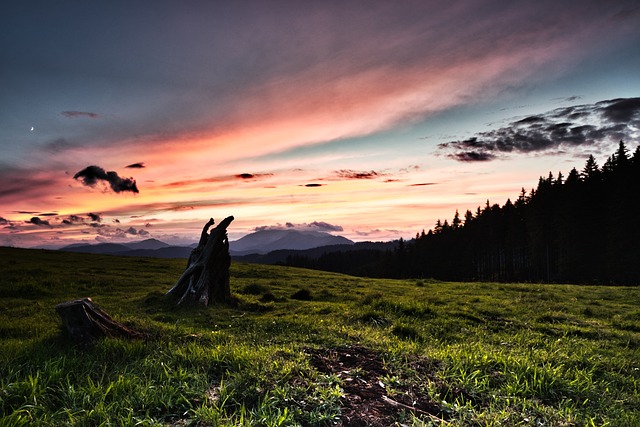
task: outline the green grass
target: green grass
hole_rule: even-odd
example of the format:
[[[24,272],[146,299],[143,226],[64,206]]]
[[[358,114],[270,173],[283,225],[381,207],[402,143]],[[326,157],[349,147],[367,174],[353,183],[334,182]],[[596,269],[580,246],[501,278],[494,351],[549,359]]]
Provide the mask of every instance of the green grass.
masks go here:
[[[504,426],[640,426],[640,287],[595,287],[591,286],[379,280],[284,267],[232,264],[231,286],[238,305],[174,309],[162,297],[184,270],[185,260],[144,259],[0,248],[0,426],[45,425],[103,426],[183,426],[330,426],[339,421],[346,396],[346,375],[324,372],[313,365],[309,352],[359,345],[380,355],[386,373],[378,379],[392,400],[415,395],[436,405],[442,422],[419,411],[397,410],[396,421],[405,425]],[[53,307],[58,303],[87,296],[119,321],[150,334],[146,341],[105,339],[90,347],[76,347],[63,330]],[[357,383],[368,367],[364,366],[349,371]]]

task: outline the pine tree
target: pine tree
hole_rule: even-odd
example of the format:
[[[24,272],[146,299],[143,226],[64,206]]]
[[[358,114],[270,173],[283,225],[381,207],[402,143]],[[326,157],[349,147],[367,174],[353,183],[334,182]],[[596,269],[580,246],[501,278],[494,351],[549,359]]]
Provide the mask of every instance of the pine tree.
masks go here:
[[[467,210],[465,214],[464,225],[464,227],[466,227],[471,224],[471,223],[473,220],[473,213],[469,210]]]
[[[619,143],[619,147],[615,155],[615,166],[620,169],[624,168],[629,165],[629,160],[628,151],[622,139]]]
[[[462,222],[460,218],[459,211],[457,210],[456,209],[455,214],[451,225],[452,229],[456,230],[460,228],[461,228]]]
[[[586,162],[585,166],[582,172],[582,178],[585,180],[596,180],[600,178],[600,170],[598,165],[593,155],[590,155]]]

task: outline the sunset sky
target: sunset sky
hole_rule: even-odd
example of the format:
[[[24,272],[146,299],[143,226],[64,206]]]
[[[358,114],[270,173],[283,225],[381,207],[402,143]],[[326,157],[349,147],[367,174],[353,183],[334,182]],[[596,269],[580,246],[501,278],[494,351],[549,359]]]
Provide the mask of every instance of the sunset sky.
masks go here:
[[[206,220],[236,216],[228,232],[232,241],[260,227],[289,227],[332,232],[357,241],[408,238],[455,213],[516,198],[522,187],[531,190],[540,175],[582,167],[590,153],[602,164],[622,138],[633,151],[640,141],[640,7],[637,0],[621,1],[233,1],[52,1],[6,0],[0,6],[0,245],[25,247],[142,240],[153,237],[175,245],[196,240]]]

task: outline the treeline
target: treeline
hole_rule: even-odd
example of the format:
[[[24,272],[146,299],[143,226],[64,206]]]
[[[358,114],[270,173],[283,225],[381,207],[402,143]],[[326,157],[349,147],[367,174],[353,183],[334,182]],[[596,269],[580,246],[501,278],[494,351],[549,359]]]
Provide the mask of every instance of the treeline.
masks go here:
[[[639,284],[640,278],[640,146],[632,155],[621,141],[617,150],[600,168],[594,157],[590,156],[582,170],[572,169],[566,177],[561,173],[540,178],[537,187],[528,192],[523,189],[515,201],[507,200],[503,206],[488,203],[461,216],[457,211],[450,222],[438,220],[433,229],[420,233],[410,241],[400,240],[394,251],[350,251],[326,253],[318,258],[289,256],[285,264],[373,277],[406,278],[432,278],[444,280],[460,280],[618,284]]]

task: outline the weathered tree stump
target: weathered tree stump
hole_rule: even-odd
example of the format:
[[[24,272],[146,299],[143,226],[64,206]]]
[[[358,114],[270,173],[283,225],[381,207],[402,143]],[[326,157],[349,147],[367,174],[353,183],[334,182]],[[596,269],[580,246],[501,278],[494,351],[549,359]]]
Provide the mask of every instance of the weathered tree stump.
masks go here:
[[[59,304],[55,307],[65,327],[75,341],[79,343],[91,343],[102,337],[143,338],[144,334],[133,330],[116,321],[105,312],[96,306],[90,298],[84,298],[82,299],[69,301]]]
[[[192,251],[186,269],[173,287],[166,294],[177,300],[177,305],[185,303],[194,305],[199,304],[208,305],[210,301],[217,302],[226,302],[231,301],[229,269],[231,262],[227,232],[227,228],[234,219],[233,215],[229,216],[208,233],[209,228],[215,223],[211,218],[204,226],[198,246]]]

